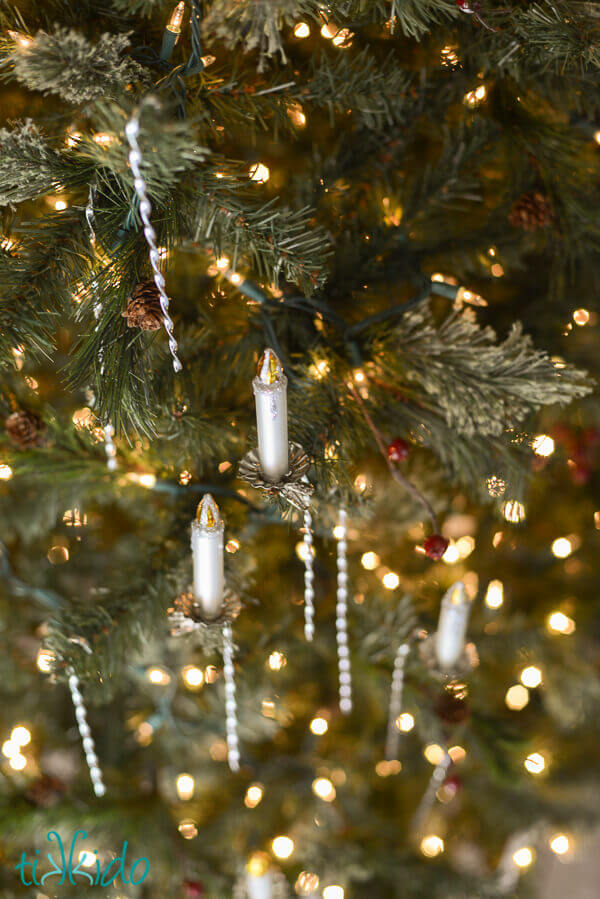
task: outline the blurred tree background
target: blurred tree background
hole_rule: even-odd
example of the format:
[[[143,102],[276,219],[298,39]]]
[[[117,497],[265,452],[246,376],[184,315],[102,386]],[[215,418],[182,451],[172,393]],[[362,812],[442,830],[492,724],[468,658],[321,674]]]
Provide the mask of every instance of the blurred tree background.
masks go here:
[[[596,396],[600,246],[600,6],[597,2],[434,0],[212,0],[1,1],[0,6],[0,413],[0,746],[0,890],[4,898],[99,895],[123,899],[276,899],[297,895],[327,899],[548,896],[539,868],[578,860],[597,822],[600,612],[598,593],[600,410]],[[252,382],[265,347],[276,352],[287,377],[289,435],[307,453],[313,540],[300,508],[239,478],[239,463],[258,442]],[[227,606],[217,622],[195,621],[190,525],[205,494],[213,495],[224,523]],[[469,618],[467,645],[454,666],[442,667],[434,639],[443,595],[463,583]],[[78,828],[73,880],[48,874],[51,830],[69,847]],[[97,871],[116,870],[126,840],[126,876],[101,884]],[[305,640],[303,618],[314,592],[314,641]],[[142,883],[127,882],[139,857],[150,860]],[[235,665],[223,664],[231,626]],[[338,693],[353,703],[342,715]]]

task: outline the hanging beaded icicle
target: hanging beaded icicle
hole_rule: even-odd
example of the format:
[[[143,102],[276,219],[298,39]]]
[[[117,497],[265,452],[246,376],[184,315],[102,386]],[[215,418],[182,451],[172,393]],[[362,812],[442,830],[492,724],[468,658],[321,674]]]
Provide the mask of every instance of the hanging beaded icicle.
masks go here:
[[[347,581],[347,514],[344,507],[339,508],[339,522],[335,529],[335,535],[338,541],[337,550],[337,594],[336,617],[336,631],[338,658],[339,680],[339,701],[340,709],[343,714],[349,714],[352,710],[352,689],[350,656],[348,644],[347,625],[348,596]]]
[[[223,625],[223,652],[226,707],[226,737],[228,752],[228,761],[231,771],[235,772],[239,771],[240,763],[240,757],[238,735],[236,692],[235,688],[233,659],[234,651],[232,628],[230,622]]]
[[[96,796],[100,797],[106,794],[106,788],[103,782],[102,773],[98,763],[98,758],[95,752],[95,745],[87,719],[87,710],[81,693],[79,689],[79,678],[71,668],[68,681],[78,726],[94,792]]]
[[[111,423],[107,422],[103,429],[105,449],[108,470],[113,471],[117,468],[116,449],[113,439],[114,435],[114,429]],[[88,201],[85,210],[85,214],[89,232],[91,246],[95,248],[96,240],[96,236],[94,224],[95,220],[94,204],[96,195],[96,186],[91,184],[89,190]],[[103,307],[99,301],[94,306],[94,318],[98,321]],[[104,374],[103,352],[100,349],[99,359],[101,370],[101,374]],[[97,286],[94,280],[93,287]]]
[[[410,650],[410,644],[402,643],[398,648],[395,658],[391,686],[385,754],[387,760],[395,760],[398,756],[400,734],[396,722],[402,710],[402,702],[406,664]]]
[[[313,568],[314,562],[314,553],[312,527],[312,517],[308,508],[304,513],[304,524],[303,528],[304,560],[305,569],[304,580],[305,585],[304,594],[304,613],[305,621],[304,630],[306,641],[312,641],[314,636],[314,572]]]
[[[413,820],[412,829],[417,833],[421,832],[431,809],[433,807],[437,793],[446,778],[449,769],[452,763],[452,758],[445,749],[443,759],[436,766],[432,774],[427,788],[417,809]]]
[[[169,299],[165,290],[165,280],[160,268],[160,258],[156,242],[156,233],[151,223],[150,218],[152,207],[147,194],[146,182],[141,171],[142,156],[138,141],[140,127],[139,108],[133,114],[125,127],[125,134],[130,145],[129,162],[134,178],[134,186],[139,202],[139,211],[144,227],[144,232],[149,248],[149,256],[155,284],[158,291],[160,304],[163,315],[163,324],[168,336],[169,347],[173,361],[173,368],[176,373],[182,370],[182,364],[178,357],[178,345],[173,334],[174,325],[169,313]]]

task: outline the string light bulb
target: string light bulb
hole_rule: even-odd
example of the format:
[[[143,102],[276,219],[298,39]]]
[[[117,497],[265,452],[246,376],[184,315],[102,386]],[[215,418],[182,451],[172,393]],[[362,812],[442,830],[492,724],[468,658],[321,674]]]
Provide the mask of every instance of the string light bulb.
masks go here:
[[[546,769],[546,761],[543,755],[537,751],[528,755],[524,762],[525,769],[530,773],[535,775],[540,774]]]
[[[444,842],[442,838],[435,834],[431,834],[423,837],[420,844],[421,851],[426,857],[431,858],[436,857],[444,851]]]
[[[565,537],[561,537],[554,540],[551,547],[552,552],[555,557],[561,559],[567,558],[573,551],[573,546],[572,541]]]
[[[562,634],[572,634],[575,630],[575,622],[570,617],[559,611],[551,613],[547,620],[547,627],[549,631]]]
[[[337,885],[328,885],[323,891],[323,899],[344,899],[344,890],[341,886]]]
[[[180,34],[185,11],[185,0],[181,0],[174,9],[166,26],[169,31],[175,34]]]
[[[526,667],[521,671],[520,678],[521,681],[524,686],[530,688],[537,688],[542,682],[542,671],[537,667],[532,665]]]
[[[412,714],[405,712],[400,715],[395,721],[395,725],[398,730],[405,733],[409,732],[413,729],[415,722],[414,716]]]
[[[485,604],[491,609],[499,609],[503,604],[504,599],[503,594],[503,583],[499,580],[492,580],[488,585],[485,597]]]
[[[326,719],[322,717],[315,717],[310,724],[310,729],[313,734],[318,735],[322,735],[327,732],[328,728],[328,723]]]
[[[533,439],[532,447],[537,456],[548,457],[555,451],[555,442],[549,435],[543,434],[539,434]]]
[[[264,793],[262,786],[259,784],[253,784],[248,787],[245,796],[244,803],[247,808],[255,808],[262,800]]]
[[[299,39],[303,39],[307,38],[310,34],[310,28],[308,24],[304,22],[299,22],[294,28],[293,32],[295,37]]]
[[[319,777],[312,782],[312,789],[314,794],[324,801],[331,802],[336,798],[336,791],[332,781],[325,777]]]
[[[529,701],[529,692],[527,688],[520,684],[515,684],[508,688],[505,697],[505,703],[510,710],[519,711],[526,707]]]
[[[294,843],[292,839],[286,836],[278,836],[272,840],[272,850],[274,854],[278,859],[283,860],[287,859],[292,855],[294,848]]]
[[[523,868],[529,867],[532,863],[534,858],[533,850],[528,847],[521,847],[514,852],[512,857],[516,867]]]
[[[186,801],[192,798],[194,794],[195,785],[194,778],[188,774],[181,774],[177,777],[176,784],[176,788],[179,799]]]
[[[12,730],[10,739],[14,744],[20,748],[29,744],[31,740],[31,733],[24,725],[18,725]]]
[[[263,162],[257,162],[250,170],[249,175],[250,179],[255,182],[260,184],[265,183],[269,180],[270,174],[270,169]]]
[[[556,834],[550,839],[549,844],[551,851],[560,856],[566,854],[571,848],[569,837],[564,834]]]

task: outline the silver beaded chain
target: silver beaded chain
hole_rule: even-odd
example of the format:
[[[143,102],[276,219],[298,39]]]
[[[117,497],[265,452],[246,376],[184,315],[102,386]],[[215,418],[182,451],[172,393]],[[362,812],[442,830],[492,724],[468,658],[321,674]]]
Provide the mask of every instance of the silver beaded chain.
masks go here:
[[[114,434],[114,428],[110,422],[107,422],[103,429],[105,450],[107,459],[107,467],[109,471],[114,471],[117,467],[116,455],[117,451],[113,440]],[[96,194],[96,184],[90,184],[88,200],[85,210],[86,219],[89,231],[90,242],[93,248],[96,243],[96,236],[94,224],[95,220],[95,214],[94,205]],[[94,317],[98,323],[102,309],[102,304],[98,301],[94,306]],[[101,374],[104,374],[105,369],[103,357],[103,350],[100,348],[99,357]],[[92,285],[95,289],[97,285],[95,280]],[[96,325],[97,330],[100,325]]]
[[[95,795],[99,797],[104,796],[106,792],[101,770],[98,764],[98,758],[95,752],[95,745],[87,719],[87,710],[81,693],[79,689],[79,679],[72,668],[70,669],[68,681],[79,731]]]
[[[177,354],[178,346],[173,334],[174,325],[169,313],[169,299],[165,291],[165,280],[160,268],[160,258],[156,242],[156,233],[151,223],[150,218],[152,207],[147,192],[147,185],[141,171],[142,154],[139,147],[138,138],[140,129],[139,110],[135,110],[125,127],[125,134],[130,145],[129,162],[134,178],[134,187],[139,200],[139,211],[144,227],[144,234],[149,247],[149,257],[153,272],[154,281],[159,293],[159,299],[163,317],[163,324],[168,336],[169,347],[173,360],[173,368],[176,373],[182,370],[182,364]]]
[[[237,709],[233,659],[234,652],[233,637],[231,624],[227,623],[223,627],[223,650],[226,716],[226,736],[228,752],[228,761],[231,771],[236,772],[240,770],[240,757],[238,735]]]
[[[314,560],[314,556],[312,526],[312,518],[309,508],[304,511],[303,537],[304,551],[304,564],[305,568],[304,577],[304,620],[305,618],[304,631],[305,637],[307,641],[312,642],[314,635],[314,572],[313,568]]]
[[[347,514],[344,507],[339,508],[339,522],[335,532],[338,540],[337,551],[337,593],[336,616],[336,634],[338,658],[339,680],[339,701],[340,709],[343,714],[349,714],[352,710],[352,684],[350,658],[347,629],[348,593],[347,584]]]
[[[399,646],[395,658],[391,684],[385,754],[387,760],[397,760],[399,745],[400,735],[396,722],[402,710],[402,703],[405,673],[406,664],[410,650],[410,644],[404,643]]]
[[[437,792],[440,788],[446,778],[449,769],[452,763],[452,759],[447,750],[444,749],[444,756],[440,762],[435,768],[431,776],[428,786],[415,814],[412,827],[415,832],[420,833],[425,823],[430,811],[434,804]]]

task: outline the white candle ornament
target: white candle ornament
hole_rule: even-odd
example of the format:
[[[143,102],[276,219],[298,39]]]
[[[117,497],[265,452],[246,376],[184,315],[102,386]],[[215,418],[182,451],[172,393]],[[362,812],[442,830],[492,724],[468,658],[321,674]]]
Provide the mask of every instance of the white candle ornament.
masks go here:
[[[278,482],[289,470],[287,402],[287,380],[280,361],[274,351],[266,348],[259,362],[257,376],[252,380],[255,397],[258,438],[258,449],[262,470],[266,479],[272,482]]]
[[[273,889],[273,875],[272,868],[269,857],[264,852],[256,852],[250,858],[246,866],[246,887],[248,899],[272,899]]]
[[[339,682],[339,699],[340,711],[344,714],[349,714],[352,710],[352,689],[350,656],[348,644],[347,625],[348,596],[347,581],[347,530],[346,526],[347,516],[345,508],[341,507],[339,511],[339,522],[336,528],[336,536],[338,540],[337,553],[337,593],[336,616],[336,632],[338,656]]]
[[[222,610],[224,587],[224,525],[215,502],[210,494],[205,494],[198,507],[196,518],[192,523],[191,542],[193,557],[193,591],[195,600],[200,607],[203,615],[208,619],[219,617]]]
[[[437,632],[435,636],[435,646],[437,659],[441,669],[450,670],[455,667],[464,650],[466,633],[471,604],[467,596],[464,584],[459,581],[448,590],[442,600]]]
[[[304,617],[305,621],[304,630],[306,641],[312,642],[314,635],[314,572],[313,568],[314,558],[314,551],[312,529],[312,517],[310,512],[307,508],[304,513],[303,539],[304,551],[303,549],[305,571],[304,576],[305,589],[304,590]]]
[[[71,668],[68,682],[75,711],[75,715],[80,733],[95,796],[101,797],[105,795],[106,789],[103,782],[102,773],[98,763],[98,758],[95,752],[95,745],[87,719],[87,710],[81,693],[79,689],[79,679]]]

